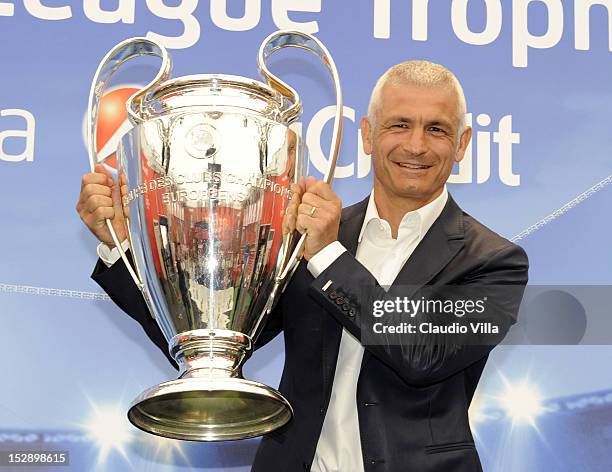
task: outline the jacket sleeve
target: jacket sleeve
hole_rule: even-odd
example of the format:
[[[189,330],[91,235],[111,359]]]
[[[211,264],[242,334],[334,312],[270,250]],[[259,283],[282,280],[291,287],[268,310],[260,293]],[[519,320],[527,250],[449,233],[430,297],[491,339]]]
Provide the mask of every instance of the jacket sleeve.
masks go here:
[[[262,347],[275,338],[283,329],[283,319],[281,302],[279,301],[270,313],[266,319],[264,327],[256,337],[253,349],[254,351]]]
[[[409,384],[416,387],[425,387],[441,381],[455,374],[488,355],[495,345],[500,342],[516,319],[528,276],[528,261],[526,253],[518,246],[511,244],[483,257],[479,263],[473,265],[473,269],[457,282],[460,293],[477,293],[486,295],[486,309],[481,320],[490,322],[499,327],[499,334],[482,336],[472,335],[465,337],[448,334],[423,335],[417,329],[415,333],[394,333],[372,334],[374,322],[381,319],[373,315],[373,300],[391,303],[398,298],[410,297],[414,300],[422,299],[420,289],[412,292],[410,287],[392,285],[387,291],[380,286],[372,274],[349,253],[345,253],[314,280],[310,287],[310,293],[341,324],[359,340],[369,352],[390,367]],[[412,318],[406,317],[406,313],[384,314],[385,325],[396,325],[407,321],[415,325],[432,322],[438,324],[454,320],[453,316],[427,313],[420,311]],[[449,298],[456,297],[456,291]]]
[[[167,342],[161,330],[151,314],[139,290],[132,280],[126,267],[122,260],[118,260],[111,267],[107,267],[101,260],[98,260],[91,277],[109,296],[115,303],[121,309],[141,325],[147,335],[153,342],[164,354],[172,365],[177,369],[179,368],[174,360],[170,355]]]

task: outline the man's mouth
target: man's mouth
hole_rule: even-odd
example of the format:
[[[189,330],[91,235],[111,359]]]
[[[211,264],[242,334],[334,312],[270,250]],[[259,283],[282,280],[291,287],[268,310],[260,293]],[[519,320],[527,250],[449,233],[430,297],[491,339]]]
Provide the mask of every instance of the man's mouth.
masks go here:
[[[428,169],[433,166],[430,165],[413,163],[405,162],[395,162],[395,164],[403,168],[411,169],[416,170],[423,170]]]

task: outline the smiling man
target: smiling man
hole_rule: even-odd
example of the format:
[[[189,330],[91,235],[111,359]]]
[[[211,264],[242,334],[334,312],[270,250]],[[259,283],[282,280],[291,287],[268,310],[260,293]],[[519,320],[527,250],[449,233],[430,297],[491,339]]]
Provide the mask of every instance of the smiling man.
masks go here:
[[[408,61],[392,67],[379,79],[371,95],[368,114],[361,122],[364,151],[373,158],[374,190],[365,200],[342,210],[341,203],[329,185],[311,178],[292,188],[294,196],[286,217],[286,227],[307,234],[304,258],[258,343],[263,344],[281,329],[285,331],[286,361],[280,388],[294,407],[295,420],[286,428],[263,439],[253,470],[361,471],[410,471],[469,472],[482,470],[469,426],[468,408],[494,341],[462,343],[452,339],[387,336],[368,341],[364,331],[372,318],[372,301],[414,294],[415,287],[464,286],[488,293],[496,302],[485,318],[502,328],[497,342],[514,322],[528,275],[528,260],[523,250],[479,223],[459,208],[445,188],[454,163],[462,160],[473,131],[464,124],[466,105],[462,88],[455,76],[442,66],[425,61]],[[516,289],[508,291],[499,288],[510,285]]]
[[[491,349],[515,321],[528,273],[528,262],[524,250],[491,231],[459,208],[445,187],[454,162],[461,161],[473,133],[464,123],[466,106],[462,88],[453,74],[442,66],[424,61],[408,61],[392,67],[379,79],[373,91],[367,117],[362,120],[363,147],[373,160],[374,184],[372,193],[360,202],[344,209],[330,186],[311,177],[292,187],[293,197],[283,221],[284,231],[307,233],[304,256],[256,342],[257,349],[283,331],[285,342],[285,363],[279,389],[295,410],[293,421],[263,438],[253,466],[254,471],[358,472],[363,471],[473,472],[482,470],[469,425],[468,408]],[[500,336],[491,341],[462,344],[457,339],[425,338],[386,335],[373,340],[364,335],[374,315],[372,302],[408,297],[425,287],[476,287],[495,301],[484,319],[501,327]],[[142,325],[149,337],[169,356],[167,344],[122,263],[107,247],[92,276],[119,305]],[[84,222],[102,242],[106,239],[103,217],[117,217],[105,175],[85,175],[78,210]],[[432,322],[430,315],[418,313],[420,321]],[[519,290],[503,291],[499,286],[513,286]]]

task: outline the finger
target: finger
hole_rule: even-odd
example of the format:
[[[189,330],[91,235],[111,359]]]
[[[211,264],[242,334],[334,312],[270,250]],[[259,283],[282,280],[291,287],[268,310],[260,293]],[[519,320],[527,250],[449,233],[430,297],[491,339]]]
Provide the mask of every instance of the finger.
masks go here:
[[[303,193],[302,189],[296,184],[292,184],[290,187],[291,195],[290,204],[299,204],[301,197]]]
[[[296,221],[296,230],[302,234],[312,231],[315,227],[314,219],[307,215],[303,214],[298,214]]]
[[[94,214],[100,208],[112,208],[112,201],[109,197],[99,196],[95,196],[88,200],[85,204],[83,208],[83,213]]]
[[[286,235],[291,234],[296,230],[295,221],[294,219],[293,222],[289,223],[283,225],[283,235]]]
[[[295,199],[300,199],[304,192],[300,186],[296,184],[292,184],[290,188],[291,192],[291,196],[292,200]]]
[[[301,203],[306,204],[320,208],[328,207],[330,203],[326,200],[315,194],[308,192],[306,192],[301,199]]]
[[[117,184],[117,183],[111,174],[109,170],[99,163],[95,168],[96,169],[96,173],[104,174],[105,175],[107,180],[106,184],[111,187]]]
[[[94,172],[85,174],[82,178],[81,184],[81,188],[83,188],[87,185],[92,184],[106,185],[108,178],[106,174]]]
[[[309,188],[317,182],[317,179],[313,176],[308,176],[306,180],[305,181],[305,189],[307,192]]]
[[[98,208],[105,207],[112,208],[113,204],[112,198],[106,196],[100,195],[93,195],[87,200],[85,204],[85,208],[90,212],[88,213],[94,213]]]
[[[292,194],[295,194],[300,195],[303,193],[303,189],[302,188],[299,184],[293,183],[290,186],[290,190]]]
[[[92,214],[88,214],[83,220],[85,222],[86,226],[92,230],[98,230],[103,229],[106,225],[104,217],[100,219],[96,217],[96,216]]]
[[[285,211],[285,214],[292,214],[297,215],[297,210],[301,202],[302,201],[298,198],[293,198],[290,202]]]
[[[291,233],[291,232],[295,231],[297,211],[297,207],[287,208],[283,221],[283,234]]]
[[[99,184],[88,184],[84,186],[81,192],[81,199],[84,201],[92,196],[97,195],[101,195],[109,197],[111,196],[111,188],[105,185]]]
[[[307,192],[317,195],[325,200],[332,201],[339,200],[336,194],[332,190],[330,185],[322,181],[318,181],[308,187]]]
[[[308,216],[312,218],[322,217],[330,213],[325,208],[320,206],[316,206],[306,203],[302,203],[298,208],[297,215],[304,215]],[[313,210],[314,207],[317,210]]]
[[[115,209],[112,207],[108,207],[98,207],[92,214],[94,218],[94,224],[98,224],[106,219],[113,219],[115,215]]]
[[[122,185],[120,190],[121,196],[122,198],[127,197],[128,193],[129,193],[127,185]]]
[[[114,185],[112,188],[112,203],[115,208],[121,208],[123,207],[121,195],[121,190],[119,186],[120,185]]]
[[[289,206],[286,210],[286,214],[288,217],[290,216],[295,219],[296,215],[297,217],[299,206],[299,202],[296,202],[296,203]]]
[[[306,214],[318,220],[328,220],[332,221],[338,219],[340,216],[341,208],[341,204],[337,204],[334,202],[326,201],[315,195],[309,193],[305,193],[308,198],[303,199],[302,205],[304,205],[299,213]],[[311,209],[316,207],[316,210]]]
[[[300,202],[298,201],[294,201],[296,202],[293,202],[288,206],[286,210],[286,215],[287,213],[290,214],[297,215]]]
[[[97,164],[95,167],[95,172],[99,174],[102,174],[108,177],[112,178],[112,176],[106,167],[101,164]]]

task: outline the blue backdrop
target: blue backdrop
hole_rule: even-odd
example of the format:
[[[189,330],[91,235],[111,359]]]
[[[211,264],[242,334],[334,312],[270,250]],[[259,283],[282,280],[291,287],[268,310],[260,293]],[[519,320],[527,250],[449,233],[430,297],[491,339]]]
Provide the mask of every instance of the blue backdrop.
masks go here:
[[[296,28],[315,34],[328,46],[339,68],[345,99],[345,127],[340,164],[334,185],[345,206],[362,199],[372,187],[370,162],[359,146],[359,118],[366,113],[369,93],[378,76],[392,65],[405,59],[422,58],[442,63],[454,71],[464,86],[475,137],[465,160],[452,176],[449,190],[465,210],[507,238],[513,238],[528,251],[531,284],[611,285],[610,209],[612,172],[610,113],[612,106],[612,1],[576,0],[456,0],[444,2],[375,0],[355,2],[311,0],[182,0],[110,1],[27,0],[0,2],[0,198],[2,214],[0,237],[0,373],[0,450],[70,451],[69,470],[129,471],[248,470],[258,441],[200,444],[160,440],[133,429],[125,418],[126,407],[143,389],[173,377],[175,372],[133,321],[115,307],[88,277],[95,262],[95,241],[74,212],[82,175],[89,170],[82,125],[91,79],[100,59],[116,43],[128,37],[150,34],[167,45],[174,59],[174,77],[197,73],[227,73],[257,78],[255,55],[262,39],[277,28]],[[612,437],[612,349],[607,345],[503,346],[493,351],[470,414],[485,471],[549,470],[612,471],[608,445]],[[302,52],[288,51],[272,58],[271,69],[299,91],[304,101],[303,135],[311,151],[310,173],[321,178],[331,133],[334,94],[324,66]],[[246,376],[277,386],[283,359],[282,339],[276,339],[247,362]],[[116,88],[147,82],[157,69],[154,60],[142,59],[118,74]],[[112,120],[103,126],[115,131]]]

